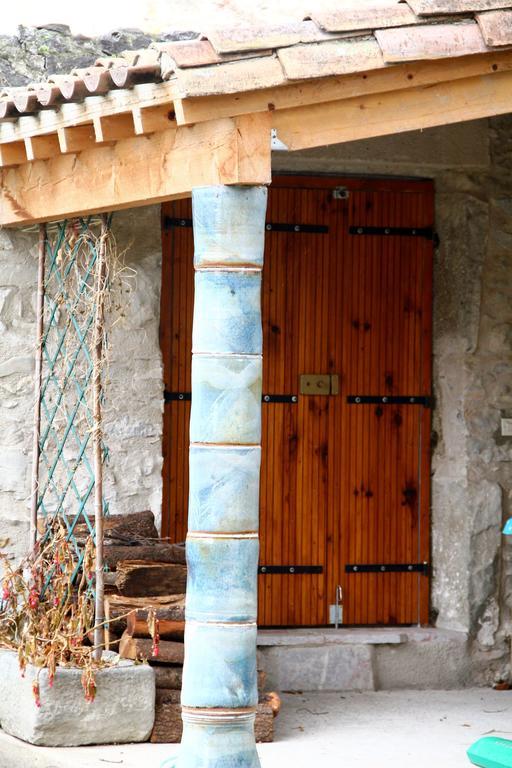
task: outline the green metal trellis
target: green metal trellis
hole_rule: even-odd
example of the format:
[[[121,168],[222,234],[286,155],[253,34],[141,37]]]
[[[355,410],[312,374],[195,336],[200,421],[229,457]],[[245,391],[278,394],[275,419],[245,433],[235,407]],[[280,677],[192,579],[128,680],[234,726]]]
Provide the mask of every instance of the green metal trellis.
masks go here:
[[[100,220],[91,218],[60,222],[53,228],[42,226],[40,236],[40,254],[38,304],[38,362],[36,370],[36,391],[33,486],[32,491],[32,545],[40,535],[42,541],[51,533],[51,522],[58,518],[67,529],[67,537],[77,554],[77,572],[82,564],[85,542],[75,534],[76,526],[84,522],[96,545],[97,558],[102,572],[102,517],[108,514],[108,506],[102,494],[102,467],[107,455],[101,434],[102,358],[104,347],[103,303],[106,284],[105,245],[110,223],[109,217],[103,215]],[[102,600],[102,580],[97,567],[95,586],[91,578],[90,586]],[[97,600],[96,623],[102,619],[101,611]]]

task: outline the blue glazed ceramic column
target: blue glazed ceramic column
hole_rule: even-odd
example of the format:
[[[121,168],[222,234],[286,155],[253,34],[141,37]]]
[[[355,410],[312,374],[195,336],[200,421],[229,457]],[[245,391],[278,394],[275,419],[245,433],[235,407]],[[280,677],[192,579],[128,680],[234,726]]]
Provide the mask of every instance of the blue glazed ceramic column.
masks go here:
[[[262,362],[261,293],[267,188],[218,186],[193,190],[195,293],[193,334],[189,525],[187,540],[188,578],[186,608],[185,655],[182,695],[184,729],[178,764],[182,768],[258,768],[259,764],[254,737],[254,723],[257,701],[256,645],[259,481],[261,446],[261,384]]]

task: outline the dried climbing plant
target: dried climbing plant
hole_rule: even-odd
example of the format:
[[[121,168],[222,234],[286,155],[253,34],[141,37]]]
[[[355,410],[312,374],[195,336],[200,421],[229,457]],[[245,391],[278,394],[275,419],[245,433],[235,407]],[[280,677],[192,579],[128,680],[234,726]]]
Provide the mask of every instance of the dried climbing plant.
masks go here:
[[[103,619],[102,593],[97,589],[101,574],[102,530],[97,527],[99,506],[100,514],[109,512],[102,493],[102,466],[108,456],[103,438],[104,408],[109,356],[108,333],[123,315],[130,287],[129,274],[117,250],[107,217],[103,216],[100,222],[81,219],[58,224],[44,239],[44,303],[42,307],[40,418],[37,433],[38,474],[34,492],[37,515],[34,525],[39,535],[31,552],[16,568],[0,553],[0,645],[17,651],[22,675],[30,663],[38,670],[33,685],[35,703],[40,706],[39,673],[47,668],[51,686],[58,666],[82,669],[82,684],[86,699],[93,702],[96,692],[95,671],[109,663],[101,658]],[[151,608],[148,613],[148,623],[153,642],[153,655],[158,654],[158,622]]]

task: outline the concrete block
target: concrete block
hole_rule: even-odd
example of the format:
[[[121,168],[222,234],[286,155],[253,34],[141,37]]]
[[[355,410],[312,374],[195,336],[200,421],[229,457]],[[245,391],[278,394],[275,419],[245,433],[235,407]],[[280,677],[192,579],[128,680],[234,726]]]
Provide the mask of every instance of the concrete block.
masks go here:
[[[142,742],[148,739],[153,727],[155,711],[155,682],[153,669],[147,665],[136,665],[124,660],[115,666],[99,670],[96,675],[97,692],[95,700],[90,703],[86,701],[81,683],[81,671],[77,669],[57,668],[54,683],[50,688],[47,670],[41,670],[39,677],[41,708],[36,707],[32,686],[38,670],[33,666],[28,664],[24,677],[21,677],[17,656],[14,652],[3,650],[0,654],[0,725],[4,732],[35,745],[54,746],[75,746],[91,744]]]
[[[374,680],[372,658],[372,649],[371,645],[339,644],[326,644],[321,646],[274,646],[259,649],[259,668],[264,669],[267,676],[267,684],[270,689],[295,691],[374,690]]]

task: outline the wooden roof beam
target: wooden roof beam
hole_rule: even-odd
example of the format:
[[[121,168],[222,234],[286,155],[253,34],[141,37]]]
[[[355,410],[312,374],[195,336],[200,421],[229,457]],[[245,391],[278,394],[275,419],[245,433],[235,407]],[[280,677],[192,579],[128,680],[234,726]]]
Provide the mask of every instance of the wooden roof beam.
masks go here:
[[[175,113],[173,107],[165,104],[164,106],[148,107],[141,108],[136,106],[132,111],[134,126],[136,135],[140,135],[168,129],[176,125]]]
[[[44,160],[54,156],[60,153],[59,139],[56,133],[31,137],[25,139],[26,152],[28,161]]]
[[[93,122],[95,136],[98,143],[102,143],[110,141],[116,141],[133,137],[135,134],[135,129],[132,111],[123,114],[94,117]]]
[[[512,72],[508,71],[438,84],[428,88],[412,88],[405,91],[390,92],[277,111],[272,114],[272,127],[276,129],[278,139],[291,151],[422,129],[435,126],[460,122],[512,112]]]
[[[63,154],[80,152],[95,145],[96,138],[93,123],[71,127],[59,128],[57,131],[61,153]]]
[[[264,111],[275,111],[383,92],[403,90],[421,86],[428,86],[443,82],[512,70],[512,50],[449,59],[409,63],[350,75],[326,77],[308,81],[298,81],[284,86],[228,95],[175,99],[174,107],[178,124],[192,124],[211,119],[213,114],[218,118]]]
[[[221,184],[267,184],[271,182],[270,147],[270,117],[268,113],[213,121],[189,127],[176,127],[154,133],[121,140],[110,146],[96,145],[77,154],[68,154],[0,170],[0,226],[27,224],[157,203],[167,200],[190,196],[193,187]]]
[[[6,167],[19,165],[27,162],[27,154],[24,140],[5,144],[0,144],[0,167]]]

